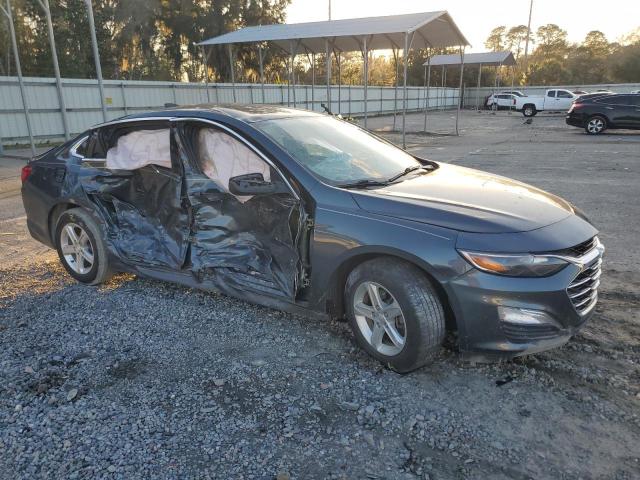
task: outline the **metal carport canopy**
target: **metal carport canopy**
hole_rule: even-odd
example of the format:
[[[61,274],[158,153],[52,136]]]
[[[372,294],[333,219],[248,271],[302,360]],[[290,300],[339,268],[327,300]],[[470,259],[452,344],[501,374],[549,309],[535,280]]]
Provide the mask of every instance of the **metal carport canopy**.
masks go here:
[[[493,52],[473,53],[465,54],[463,63],[467,66],[471,65],[494,66],[512,66],[517,63],[511,51],[502,51],[500,52]],[[426,66],[454,66],[459,65],[463,62],[459,54],[452,54],[450,55],[437,55],[432,57],[422,65]]]
[[[465,54],[463,59],[458,54],[442,55],[436,55],[428,59],[423,65],[425,68],[425,82],[430,82],[430,71],[432,66],[440,66],[444,69],[448,66],[466,66],[475,65],[479,66],[478,73],[478,78],[476,88],[476,109],[479,110],[479,90],[481,82],[482,68],[486,66],[493,66],[497,67],[508,66],[514,67],[517,63],[512,51],[500,51],[498,52],[486,52]],[[514,85],[514,80],[515,72],[512,68],[512,90]],[[426,129],[426,111],[425,109],[425,131]]]
[[[246,43],[273,42],[289,53],[325,53],[325,41],[329,39],[334,49],[344,52],[362,51],[362,39],[367,38],[368,50],[391,49],[402,49],[405,41],[405,35],[415,33],[412,48],[438,48],[470,45],[447,11],[430,12],[377,17],[358,18],[291,24],[277,24],[248,27],[203,41],[199,45],[212,45]],[[292,41],[299,44],[292,48]]]
[[[304,53],[312,56],[311,60],[312,69],[316,68],[314,58],[316,53],[324,53],[326,57],[326,73],[327,101],[331,106],[331,53],[337,57],[344,52],[358,51],[362,53],[364,63],[363,74],[364,98],[364,126],[367,127],[368,111],[367,87],[368,83],[368,52],[372,50],[389,49],[403,50],[404,54],[402,137],[403,147],[406,147],[406,122],[407,52],[414,48],[440,48],[458,46],[462,49],[469,44],[447,11],[432,12],[387,16],[346,19],[292,24],[274,24],[248,27],[203,41],[200,46],[227,45],[231,70],[231,79],[233,86],[234,103],[236,99],[233,44],[254,43],[258,44],[260,75],[264,99],[264,77],[262,45],[267,42],[277,45],[291,56],[291,66],[296,55]],[[292,103],[296,106],[295,89]],[[295,82],[295,76],[291,74],[291,83]],[[312,84],[312,95],[315,88]],[[311,76],[315,78],[315,70]]]

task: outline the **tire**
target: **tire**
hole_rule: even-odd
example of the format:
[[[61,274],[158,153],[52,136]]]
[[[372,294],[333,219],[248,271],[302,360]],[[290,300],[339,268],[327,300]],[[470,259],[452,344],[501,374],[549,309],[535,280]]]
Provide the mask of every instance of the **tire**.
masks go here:
[[[526,104],[528,105],[524,105],[522,112],[525,117],[533,117],[537,114],[537,110],[535,106],[531,104]]]
[[[589,118],[585,126],[585,133],[592,135],[597,135],[603,132],[607,129],[607,121],[603,116],[596,115]]]
[[[445,335],[445,317],[443,307],[431,283],[418,268],[407,262],[387,257],[370,260],[359,265],[348,276],[345,287],[345,302],[348,319],[358,344],[372,356],[394,370],[403,373],[408,372],[432,362],[440,349]],[[386,320],[376,313],[371,300],[371,287],[377,292],[387,314]],[[393,331],[397,341],[404,334],[403,342],[394,342],[389,331]],[[373,337],[382,328],[384,333],[376,335],[380,342],[375,341]],[[370,312],[371,318],[367,317],[363,312]]]
[[[62,213],[57,221],[55,235],[56,248],[61,262],[66,271],[79,282],[91,285],[96,285],[104,282],[110,278],[112,274],[109,265],[107,252],[100,228],[88,212],[80,208],[73,208]]]

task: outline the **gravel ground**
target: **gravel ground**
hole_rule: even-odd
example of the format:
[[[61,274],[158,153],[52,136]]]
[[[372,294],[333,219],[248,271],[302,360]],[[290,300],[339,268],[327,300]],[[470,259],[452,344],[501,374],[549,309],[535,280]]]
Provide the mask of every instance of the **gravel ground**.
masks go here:
[[[285,314],[227,297],[121,274],[101,287],[82,286],[72,281],[59,265],[56,256],[25,240],[19,258],[3,249],[0,265],[0,478],[94,478],[417,479],[640,479],[640,270],[637,259],[615,246],[634,242],[628,231],[638,227],[622,214],[605,220],[611,244],[611,268],[605,269],[601,300],[592,321],[565,347],[501,364],[470,364],[459,357],[451,340],[433,365],[403,376],[382,368],[355,345],[347,324]],[[466,140],[466,152],[484,152],[488,158],[493,146],[473,142],[471,133],[467,139],[439,139],[429,148],[439,160],[447,148],[466,165],[482,157],[458,153]],[[24,238],[24,225],[15,219],[0,226],[4,233]],[[504,154],[504,165],[491,164],[494,170],[515,169],[513,157]],[[423,137],[411,136],[412,147],[419,148]],[[637,175],[637,165],[625,175]]]

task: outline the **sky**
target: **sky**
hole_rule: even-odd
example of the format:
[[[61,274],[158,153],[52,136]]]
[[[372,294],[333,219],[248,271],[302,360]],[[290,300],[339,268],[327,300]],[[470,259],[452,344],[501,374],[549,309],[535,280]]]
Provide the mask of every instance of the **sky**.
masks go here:
[[[529,0],[346,0],[332,0],[332,19],[348,18],[448,10],[456,23],[472,45],[471,52],[484,52],[484,42],[491,30],[498,25],[512,26],[527,23],[529,10]],[[640,26],[640,0],[610,0],[604,4],[600,1],[588,0],[534,0],[532,22],[533,32],[540,25],[555,23],[568,32],[569,40],[573,42],[581,41],[590,30],[601,30],[611,42]],[[328,0],[293,0],[287,11],[287,23],[292,23],[328,20]]]

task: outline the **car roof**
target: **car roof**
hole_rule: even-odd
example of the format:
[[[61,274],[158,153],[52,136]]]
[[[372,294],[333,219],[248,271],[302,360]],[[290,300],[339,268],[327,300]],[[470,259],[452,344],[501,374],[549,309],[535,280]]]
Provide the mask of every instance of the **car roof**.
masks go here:
[[[198,105],[177,106],[155,111],[150,111],[138,114],[134,114],[122,117],[96,126],[97,127],[124,122],[154,118],[192,117],[205,119],[210,117],[215,114],[225,116],[248,123],[281,118],[323,116],[323,114],[302,109],[291,108],[278,105],[258,104],[196,104]]]

